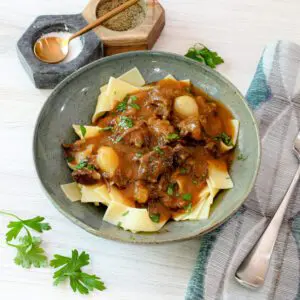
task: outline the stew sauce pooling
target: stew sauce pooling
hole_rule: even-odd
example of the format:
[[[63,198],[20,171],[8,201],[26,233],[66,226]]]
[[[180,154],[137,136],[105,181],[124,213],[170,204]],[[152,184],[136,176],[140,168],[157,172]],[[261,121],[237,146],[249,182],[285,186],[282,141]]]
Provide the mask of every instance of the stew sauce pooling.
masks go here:
[[[126,97],[123,102],[117,104],[114,110],[105,114],[95,125],[101,127],[101,134],[95,137],[77,141],[70,145],[63,145],[67,157],[71,160],[76,156],[76,152],[88,151],[88,157],[83,168],[73,171],[72,175],[78,183],[89,185],[104,182],[109,186],[114,185],[121,190],[130,207],[147,208],[151,219],[156,222],[183,212],[188,212],[199,200],[199,193],[205,186],[208,173],[208,160],[219,160],[229,166],[231,159],[231,153],[220,153],[220,141],[229,144],[233,131],[231,123],[232,115],[223,105],[210,99],[199,90],[183,82],[171,80],[162,80],[154,84]],[[97,154],[100,147],[105,150],[111,148],[115,151],[117,163],[114,172],[103,172],[97,162]],[[191,115],[186,116],[186,107],[180,108],[181,103],[176,99],[181,96],[189,96],[194,98],[196,106]]]

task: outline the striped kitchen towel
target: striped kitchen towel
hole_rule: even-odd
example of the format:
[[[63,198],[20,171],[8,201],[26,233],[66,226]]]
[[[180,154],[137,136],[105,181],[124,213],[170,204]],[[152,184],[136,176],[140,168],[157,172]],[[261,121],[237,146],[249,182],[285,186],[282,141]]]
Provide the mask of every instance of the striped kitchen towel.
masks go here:
[[[293,141],[300,128],[300,46],[287,42],[280,41],[265,48],[254,77],[246,96],[248,103],[253,109],[259,125],[262,145],[262,158],[259,174],[255,185],[248,199],[235,216],[218,229],[206,235],[200,240],[201,244],[200,251],[197,262],[187,289],[186,300],[221,300],[225,299],[232,300],[300,300],[300,183],[296,188],[290,203],[272,256],[270,268],[266,281],[263,287],[257,290],[250,290],[240,285],[234,278],[235,272],[240,263],[264,229],[268,220],[272,217],[284,195],[297,169],[298,162],[292,151]]]

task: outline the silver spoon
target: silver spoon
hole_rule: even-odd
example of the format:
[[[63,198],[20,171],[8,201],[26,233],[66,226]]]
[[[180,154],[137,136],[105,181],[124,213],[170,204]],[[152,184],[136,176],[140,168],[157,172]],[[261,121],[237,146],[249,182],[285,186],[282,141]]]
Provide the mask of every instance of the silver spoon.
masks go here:
[[[252,249],[242,262],[238,268],[235,275],[236,280],[241,284],[247,287],[253,288],[257,288],[263,285],[268,271],[271,257],[273,250],[285,212],[287,208],[290,199],[300,176],[300,165],[299,165],[295,175],[280,205],[268,226],[267,227]],[[300,159],[300,131],[295,140],[293,150],[299,161]]]

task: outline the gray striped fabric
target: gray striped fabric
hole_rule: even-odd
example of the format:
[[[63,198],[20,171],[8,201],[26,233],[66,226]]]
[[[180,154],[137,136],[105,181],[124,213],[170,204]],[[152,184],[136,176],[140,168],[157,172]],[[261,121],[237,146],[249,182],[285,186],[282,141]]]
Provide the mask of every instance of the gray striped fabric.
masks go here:
[[[254,110],[259,126],[262,144],[262,158],[260,170],[255,186],[248,199],[238,213],[219,229],[201,238],[201,246],[199,256],[186,293],[186,300],[213,299],[243,300],[248,299],[258,300],[262,299],[279,300],[300,299],[300,182],[296,189],[291,201],[275,247],[271,262],[271,266],[264,286],[258,290],[250,290],[238,284],[234,278],[234,274],[241,261],[264,229],[269,219],[274,213],[285,193],[297,169],[298,162],[291,149],[294,139],[300,128],[300,47],[294,44],[280,41],[267,47],[264,51],[246,97],[250,105]]]

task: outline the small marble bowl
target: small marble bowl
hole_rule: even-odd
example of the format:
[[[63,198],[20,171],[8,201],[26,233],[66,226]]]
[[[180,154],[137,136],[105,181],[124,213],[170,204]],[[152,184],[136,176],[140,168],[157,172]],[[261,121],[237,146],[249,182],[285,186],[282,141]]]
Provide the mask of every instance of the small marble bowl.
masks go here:
[[[66,77],[83,66],[103,56],[103,45],[99,37],[92,31],[91,31],[80,37],[80,40],[82,44],[82,49],[78,56],[68,62],[62,62],[58,64],[50,64],[42,62],[35,57],[33,50],[34,43],[43,35],[52,32],[67,32],[74,33],[88,24],[81,14],[76,14],[74,15],[45,15],[37,17],[25,32],[19,40],[17,44],[17,50],[18,56],[24,68],[36,87],[42,89],[48,89],[53,88]]]

